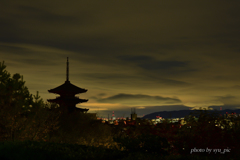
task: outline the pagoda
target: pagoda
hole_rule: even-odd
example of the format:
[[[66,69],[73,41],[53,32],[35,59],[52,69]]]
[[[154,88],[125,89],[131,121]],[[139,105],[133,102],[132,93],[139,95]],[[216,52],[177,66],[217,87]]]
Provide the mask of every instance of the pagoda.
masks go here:
[[[89,109],[78,108],[77,109],[76,104],[86,102],[89,100],[87,99],[79,99],[79,97],[76,97],[75,94],[83,93],[87,92],[87,90],[76,86],[70,83],[69,78],[69,67],[68,56],[67,59],[67,66],[66,75],[66,79],[65,83],[53,89],[48,90],[48,92],[53,93],[61,95],[55,98],[57,99],[50,99],[46,100],[49,102],[53,102],[59,104],[61,109],[68,110],[69,113],[76,111],[78,111],[86,113]]]

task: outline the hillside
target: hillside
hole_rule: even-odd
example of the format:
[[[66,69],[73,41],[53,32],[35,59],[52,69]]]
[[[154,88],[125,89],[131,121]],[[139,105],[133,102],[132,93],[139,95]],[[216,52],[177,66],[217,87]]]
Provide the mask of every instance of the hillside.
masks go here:
[[[199,110],[180,110],[178,111],[166,111],[156,112],[149,114],[148,114],[141,118],[144,119],[155,119],[157,115],[158,116],[159,116],[166,119],[167,118],[181,118],[186,116],[190,114],[190,113],[199,112],[201,111]],[[227,112],[230,113],[235,112],[236,114],[240,114],[240,109],[236,110],[233,110],[227,109],[225,110],[221,110],[223,111],[218,110],[219,113],[223,115],[224,114]],[[209,110],[207,111],[213,112],[215,111],[213,110]]]

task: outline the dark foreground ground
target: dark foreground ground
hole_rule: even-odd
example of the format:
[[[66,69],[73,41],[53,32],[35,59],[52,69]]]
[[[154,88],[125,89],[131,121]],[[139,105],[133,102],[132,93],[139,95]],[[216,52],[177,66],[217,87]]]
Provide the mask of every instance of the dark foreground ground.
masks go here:
[[[182,155],[165,155],[165,156],[157,154],[151,154],[139,152],[138,151],[134,152],[121,151],[113,149],[109,149],[98,147],[92,147],[80,145],[72,144],[61,144],[57,143],[41,142],[26,141],[24,142],[0,142],[0,159],[3,160],[49,160],[77,160],[81,159],[82,160],[105,160],[109,159],[124,160],[179,160],[190,160],[192,159],[197,160],[226,159],[226,155],[222,154],[221,156],[217,155],[198,156],[189,154],[184,156]],[[235,160],[237,157],[228,157],[227,159]]]

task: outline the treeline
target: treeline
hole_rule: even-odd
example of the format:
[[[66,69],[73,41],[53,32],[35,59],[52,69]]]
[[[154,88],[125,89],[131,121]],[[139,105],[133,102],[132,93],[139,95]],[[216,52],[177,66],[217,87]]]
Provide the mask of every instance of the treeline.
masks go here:
[[[18,140],[43,140],[46,138],[46,134],[56,129],[57,127],[57,123],[55,120],[58,118],[59,114],[50,110],[56,107],[56,105],[53,105],[42,102],[44,101],[39,97],[38,93],[35,95],[30,94],[23,80],[23,76],[17,73],[11,77],[10,73],[6,71],[4,63],[0,63],[0,139],[1,141],[5,140],[9,140],[13,141]]]

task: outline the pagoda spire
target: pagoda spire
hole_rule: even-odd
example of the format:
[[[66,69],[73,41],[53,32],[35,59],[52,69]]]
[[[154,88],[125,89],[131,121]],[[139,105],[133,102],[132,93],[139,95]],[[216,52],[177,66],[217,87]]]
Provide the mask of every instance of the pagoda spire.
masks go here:
[[[66,77],[66,81],[69,81],[69,67],[68,56],[67,59],[67,64]]]

